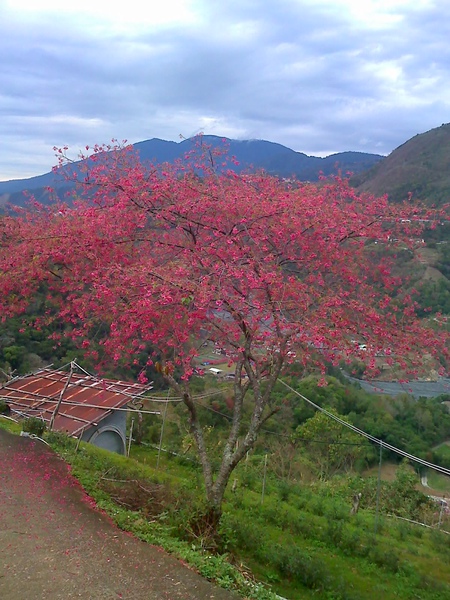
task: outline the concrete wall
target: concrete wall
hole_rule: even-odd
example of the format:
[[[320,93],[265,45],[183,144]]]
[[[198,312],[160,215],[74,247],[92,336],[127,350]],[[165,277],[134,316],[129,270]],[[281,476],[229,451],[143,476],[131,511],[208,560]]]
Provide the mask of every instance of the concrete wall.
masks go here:
[[[96,426],[92,426],[84,432],[81,439],[102,448],[121,454],[126,454],[126,411],[115,411],[104,419]]]

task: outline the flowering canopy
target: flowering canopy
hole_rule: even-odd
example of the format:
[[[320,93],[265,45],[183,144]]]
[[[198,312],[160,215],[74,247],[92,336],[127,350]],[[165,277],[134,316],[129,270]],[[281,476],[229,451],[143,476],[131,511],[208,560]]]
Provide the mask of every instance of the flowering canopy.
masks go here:
[[[49,315],[71,324],[70,334],[89,351],[94,331],[104,331],[100,341],[103,352],[117,361],[151,347],[168,382],[183,393],[203,467],[209,500],[219,505],[231,471],[253,445],[260,427],[272,412],[270,393],[284,366],[293,361],[305,366],[358,358],[375,370],[377,355],[410,369],[420,367],[425,351],[443,366],[448,359],[447,334],[430,328],[415,316],[415,304],[390,269],[389,252],[379,252],[383,245],[413,246],[424,225],[437,217],[410,204],[390,205],[386,198],[358,197],[342,178],[316,185],[283,181],[263,173],[238,175],[219,164],[222,158],[206,152],[211,160],[158,167],[144,166],[129,147],[95,147],[90,159],[77,166],[66,162],[64,151],[59,151],[70,177],[82,181],[71,204],[50,207],[36,206],[1,221],[3,242],[0,248],[0,290],[3,315],[8,316],[24,310],[44,282],[51,308]],[[218,343],[236,367],[233,422],[215,485],[188,383],[201,345],[207,339]],[[253,397],[252,421],[239,448],[234,447],[240,434],[243,399],[250,390]]]
[[[284,182],[265,174],[237,175],[230,171],[218,174],[212,165],[201,164],[202,171],[184,166],[146,169],[134,156],[130,147],[108,152],[100,146],[85,167],[81,194],[72,206],[40,207],[3,221],[5,243],[1,252],[3,315],[22,310],[45,280],[53,302],[59,301],[58,315],[73,325],[72,335],[80,337],[88,348],[91,328],[101,321],[110,325],[102,345],[114,359],[133,354],[149,343],[171,362],[179,365],[186,379],[191,375],[197,350],[205,338],[219,342],[232,361],[251,353],[252,368],[262,372],[272,367],[277,356],[303,363],[357,356],[374,366],[375,355],[391,353],[406,366],[416,364],[426,348],[435,355],[444,349],[438,333],[431,334],[415,316],[414,303],[408,295],[397,292],[401,282],[392,275],[387,258],[370,250],[370,241],[410,244],[424,224],[424,214],[413,206],[391,206],[385,198],[359,198],[344,180],[317,185]]]

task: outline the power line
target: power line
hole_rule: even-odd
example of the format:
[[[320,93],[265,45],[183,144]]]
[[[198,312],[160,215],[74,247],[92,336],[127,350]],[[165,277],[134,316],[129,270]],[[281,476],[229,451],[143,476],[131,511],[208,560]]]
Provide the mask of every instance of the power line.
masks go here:
[[[269,430],[267,429],[261,428],[260,431],[268,434],[289,439],[296,442],[301,441],[312,443],[332,445],[341,445],[356,446],[371,447],[371,444],[351,442],[332,441],[304,438],[298,437],[291,434],[286,434]],[[197,405],[204,409],[219,415],[231,421],[233,417],[203,404],[194,400]]]
[[[417,463],[439,472],[448,476],[450,476],[450,470],[419,458],[395,447],[390,444],[379,439],[369,434],[347,422],[341,419],[337,416],[318,405],[304,396],[284,381],[280,379],[279,380],[282,384],[316,409],[322,412],[328,416],[356,433],[385,448],[399,455],[409,459]]]
[[[176,396],[169,398],[163,398],[159,396],[141,396],[138,400],[149,400],[153,402],[159,402],[163,403],[172,402],[183,402],[183,397]],[[194,396],[191,396],[192,400],[205,399],[217,395],[223,394],[223,392],[227,390],[224,387],[224,389],[211,392]]]

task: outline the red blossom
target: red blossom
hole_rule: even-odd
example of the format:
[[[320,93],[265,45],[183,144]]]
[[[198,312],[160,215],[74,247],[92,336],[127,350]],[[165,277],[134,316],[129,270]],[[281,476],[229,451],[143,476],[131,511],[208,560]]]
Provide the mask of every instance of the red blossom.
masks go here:
[[[23,313],[42,284],[46,284],[52,310],[45,318],[60,319],[72,325],[66,333],[86,347],[94,332],[102,355],[133,362],[136,352],[152,347],[152,357],[161,356],[160,373],[176,386],[175,372],[187,386],[203,339],[217,342],[241,375],[247,375],[254,394],[263,378],[275,381],[289,362],[311,367],[357,358],[373,368],[378,354],[389,354],[405,371],[420,367],[426,352],[444,368],[449,358],[448,332],[429,328],[428,322],[417,319],[415,301],[402,292],[401,280],[392,273],[393,259],[373,250],[383,244],[414,248],[414,239],[421,238],[425,222],[448,220],[448,214],[434,212],[408,202],[393,205],[385,198],[359,197],[343,178],[314,185],[280,180],[265,174],[238,174],[215,168],[223,159],[215,149],[205,155],[209,161],[190,155],[187,163],[159,167],[142,165],[130,147],[95,146],[89,159],[70,171],[69,180],[81,179],[71,206],[34,207],[2,220],[2,244],[0,248],[0,311],[3,317]],[[256,432],[268,403],[267,397],[255,414]],[[65,148],[59,151],[61,166],[67,162]],[[99,351],[90,349],[90,356],[100,356]]]

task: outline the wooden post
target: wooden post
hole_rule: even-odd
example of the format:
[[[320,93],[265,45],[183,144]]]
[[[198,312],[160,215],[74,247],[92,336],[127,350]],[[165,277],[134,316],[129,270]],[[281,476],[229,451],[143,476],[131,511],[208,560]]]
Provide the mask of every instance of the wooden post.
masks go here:
[[[381,481],[381,477],[382,455],[382,451],[383,445],[381,441],[380,442],[379,464],[378,473],[377,487],[376,498],[376,509],[374,529],[374,534],[376,537],[378,528],[379,508],[380,495]]]
[[[263,480],[262,491],[261,500],[261,504],[263,504],[265,492],[266,479],[267,467],[267,453],[265,454],[264,465]]]
[[[163,438],[165,423],[167,413],[169,394],[170,396],[170,391],[169,389],[167,397],[164,411],[163,415],[163,419],[161,427],[160,438],[159,446],[158,451],[156,468],[158,469],[159,467],[161,451]]]
[[[78,450],[83,433],[85,428],[82,429],[77,440],[76,449],[75,447],[75,452],[78,452]]]
[[[440,511],[438,525],[438,529],[440,529],[442,524],[442,518],[444,510],[444,504],[447,505],[446,501],[445,500],[445,495],[444,498],[441,499],[440,504]]]
[[[353,515],[357,514],[359,509],[359,506],[362,494],[359,492],[353,496],[353,503],[352,508],[350,514]]]
[[[132,435],[134,423],[134,416],[131,421],[131,423],[129,435],[129,440],[127,452],[127,457],[131,456],[130,455],[130,452],[132,439]]]
[[[74,360],[70,364],[70,372],[67,380],[60,394],[59,398],[52,415],[49,425],[49,430],[51,431],[53,430],[54,422],[60,408],[61,404],[63,400],[64,393],[65,393],[70,383],[70,381],[74,371]]]

